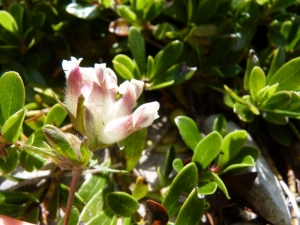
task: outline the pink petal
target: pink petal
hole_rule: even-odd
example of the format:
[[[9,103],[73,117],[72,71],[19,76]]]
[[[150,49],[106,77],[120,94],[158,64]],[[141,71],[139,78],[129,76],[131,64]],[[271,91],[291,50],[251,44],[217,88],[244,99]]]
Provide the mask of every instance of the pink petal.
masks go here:
[[[153,102],[151,103],[147,103],[142,105],[135,110],[133,114],[133,125],[134,129],[141,129],[141,128],[150,126],[153,122],[153,121],[159,117],[158,115],[159,103],[157,102]]]

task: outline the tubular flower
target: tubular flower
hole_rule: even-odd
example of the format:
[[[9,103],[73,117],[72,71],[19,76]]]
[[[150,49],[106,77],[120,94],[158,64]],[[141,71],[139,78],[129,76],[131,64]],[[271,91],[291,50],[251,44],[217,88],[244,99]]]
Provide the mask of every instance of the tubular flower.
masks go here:
[[[64,60],[62,64],[63,69],[66,75],[66,94],[65,103],[62,103],[69,115],[74,128],[82,134],[87,137],[89,149],[93,150],[121,141],[133,132],[145,127],[151,125],[158,116],[159,103],[155,102],[144,104],[139,107],[132,113],[133,108],[136,106],[136,102],[142,93],[144,82],[137,80],[126,81],[118,87],[117,82],[117,78],[114,72],[110,69],[106,68],[106,64],[95,64],[94,68],[79,67],[79,65],[82,59],[77,59],[72,57],[70,61]],[[121,97],[117,99],[117,94],[121,94]]]

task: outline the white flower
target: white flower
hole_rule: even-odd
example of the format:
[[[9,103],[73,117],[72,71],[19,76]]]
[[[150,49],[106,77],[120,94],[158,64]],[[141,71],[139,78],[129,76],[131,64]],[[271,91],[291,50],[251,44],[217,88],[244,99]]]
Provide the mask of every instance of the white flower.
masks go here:
[[[135,131],[151,125],[155,119],[159,117],[157,112],[159,108],[159,103],[155,102],[144,104],[139,107],[132,113],[134,107],[143,90],[144,82],[137,80],[126,81],[118,87],[117,82],[117,78],[114,72],[110,69],[106,68],[106,64],[95,64],[94,68],[78,67],[82,59],[77,59],[72,57],[70,61],[63,61],[62,65],[65,72],[67,80],[66,89],[66,97],[64,105],[71,119],[74,128],[87,137],[90,149],[95,150],[101,146],[115,143],[122,140]],[[122,95],[119,99],[116,98],[118,93]]]

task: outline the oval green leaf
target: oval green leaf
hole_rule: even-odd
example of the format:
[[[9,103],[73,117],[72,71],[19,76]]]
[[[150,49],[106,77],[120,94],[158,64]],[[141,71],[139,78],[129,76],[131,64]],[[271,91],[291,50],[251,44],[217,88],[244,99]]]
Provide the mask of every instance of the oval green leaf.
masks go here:
[[[192,161],[196,163],[197,166],[199,171],[202,171],[208,167],[213,160],[217,157],[221,150],[222,142],[222,138],[220,134],[216,131],[214,131],[202,139],[197,145],[195,149],[194,154],[192,158]]]
[[[113,213],[119,216],[124,217],[129,217],[133,216],[136,212],[139,206],[139,204],[133,197],[126,193],[122,192],[112,192],[114,193],[109,193],[106,198],[108,207],[110,208]]]
[[[19,136],[22,129],[23,122],[25,117],[25,111],[26,110],[22,109],[20,110],[8,118],[4,124],[2,129],[2,133],[5,140],[9,143],[15,143],[18,139]]]
[[[186,197],[197,185],[198,181],[198,171],[196,166],[195,163],[191,163],[187,165],[178,173],[178,174],[173,181],[167,194],[162,204],[166,209],[170,217],[174,216],[179,210],[181,207],[183,202],[181,199]]]
[[[254,101],[258,101],[257,95],[260,90],[265,87],[266,83],[266,78],[264,72],[260,67],[256,66],[252,69],[250,76],[249,85],[251,95]]]
[[[186,116],[179,116],[175,118],[175,124],[176,124],[183,139],[187,146],[193,150],[195,150],[196,147],[199,142],[202,138],[197,125],[192,119]]]

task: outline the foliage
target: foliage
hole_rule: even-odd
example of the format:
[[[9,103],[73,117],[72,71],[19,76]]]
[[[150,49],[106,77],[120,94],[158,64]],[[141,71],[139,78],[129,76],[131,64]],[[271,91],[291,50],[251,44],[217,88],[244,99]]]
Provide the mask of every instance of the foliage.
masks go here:
[[[169,0],[124,0],[72,1],[0,1],[0,173],[2,178],[15,181],[19,186],[18,190],[0,190],[0,213],[35,223],[45,221],[63,224],[64,218],[60,218],[60,209],[67,207],[67,196],[72,190],[62,181],[67,171],[91,169],[95,173],[81,185],[75,194],[69,224],[117,224],[118,217],[123,218],[123,224],[150,223],[136,214],[143,199],[154,199],[168,213],[167,218],[175,216],[175,220],[168,224],[198,224],[206,210],[224,207],[211,199],[221,196],[229,201],[234,194],[225,179],[238,173],[246,174],[247,168],[255,166],[255,162],[260,156],[260,150],[249,144],[250,137],[270,148],[277,144],[290,148],[295,141],[299,141],[300,117],[300,57],[300,6],[297,0]],[[145,128],[133,133],[118,143],[119,149],[113,145],[105,145],[106,149],[89,149],[87,134],[79,132],[66,107],[64,93],[65,77],[61,64],[63,60],[69,60],[71,56],[84,58],[82,65],[91,67],[95,63],[104,62],[117,73],[119,79],[123,81],[134,79],[145,82],[145,91],[139,100],[138,105],[154,100],[160,102],[161,110],[159,114],[162,119],[167,118],[168,122],[158,122],[150,129]],[[135,172],[144,153],[151,159],[153,150],[164,155],[164,165],[155,165],[159,184],[148,184],[142,172],[138,177]],[[41,179],[21,178],[13,175],[20,165],[26,172],[49,170],[51,174]],[[77,96],[82,118],[91,118],[83,106],[84,96]],[[218,114],[212,126],[204,130],[206,119],[212,114]],[[227,122],[233,119],[241,128],[232,132],[227,129]],[[186,153],[183,160],[178,153]],[[81,119],[76,126],[83,126]],[[90,122],[89,127],[97,126]],[[148,208],[147,215],[152,215]],[[290,155],[285,152],[284,158]]]

